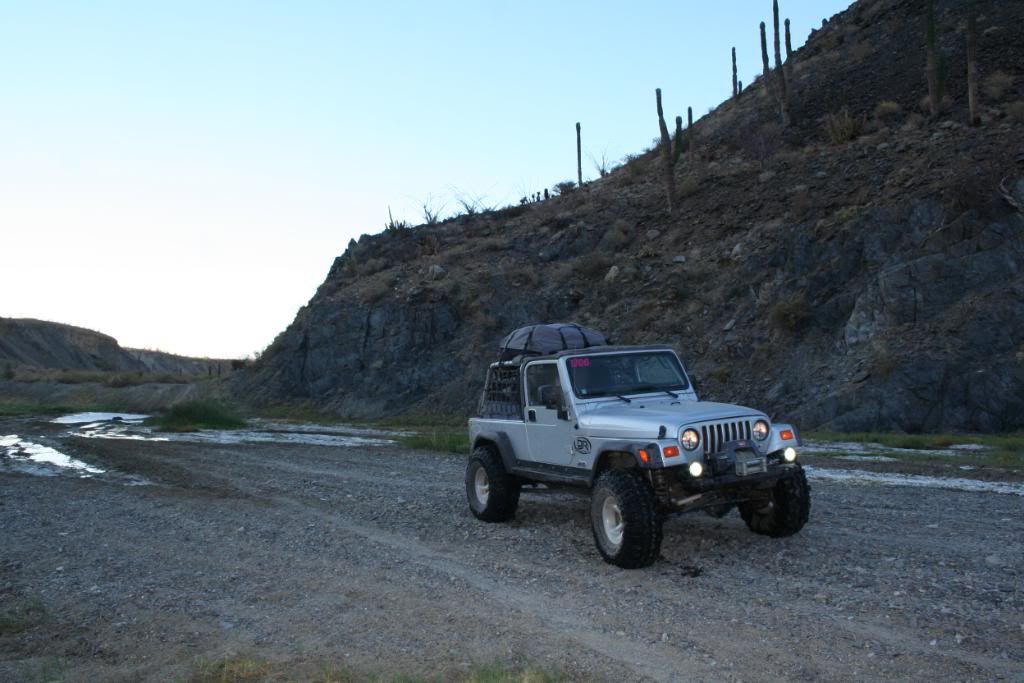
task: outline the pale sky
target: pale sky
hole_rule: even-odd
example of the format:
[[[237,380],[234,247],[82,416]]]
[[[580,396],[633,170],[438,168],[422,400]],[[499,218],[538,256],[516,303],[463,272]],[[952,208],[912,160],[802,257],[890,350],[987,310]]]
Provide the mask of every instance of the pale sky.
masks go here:
[[[351,237],[382,230],[390,206],[396,218],[421,223],[423,200],[453,214],[460,194],[498,206],[575,176],[575,121],[583,123],[584,177],[597,175],[588,156],[616,160],[647,147],[658,132],[653,90],[661,86],[669,119],[693,106],[696,118],[731,94],[730,47],[738,49],[740,78],[747,84],[760,69],[758,22],[771,20],[771,0],[588,2],[391,2],[265,1],[0,2],[0,317],[41,317],[110,333],[124,345],[192,355],[240,357],[265,348],[307,302]],[[781,0],[782,14],[792,19],[794,47],[802,45],[811,28],[849,5],[848,0]]]

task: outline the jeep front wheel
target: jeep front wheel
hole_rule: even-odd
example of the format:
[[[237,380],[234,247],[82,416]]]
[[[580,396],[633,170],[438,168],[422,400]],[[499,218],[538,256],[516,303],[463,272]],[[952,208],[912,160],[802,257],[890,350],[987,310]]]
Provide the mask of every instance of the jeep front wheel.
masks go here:
[[[467,497],[471,512],[479,519],[488,522],[504,522],[513,518],[518,505],[521,486],[515,476],[508,473],[497,453],[490,447],[482,446],[474,449],[467,466],[465,481]]]
[[[662,538],[662,526],[655,495],[649,484],[638,471],[629,469],[608,470],[600,475],[593,488],[591,502],[591,517],[593,533],[598,550],[606,561],[623,568],[640,568],[652,565],[659,555]]]
[[[751,501],[740,504],[740,514],[750,530],[756,533],[778,538],[794,535],[801,530],[808,520],[810,507],[810,488],[802,468],[798,465],[792,475],[778,481],[772,489],[770,498],[766,500]]]

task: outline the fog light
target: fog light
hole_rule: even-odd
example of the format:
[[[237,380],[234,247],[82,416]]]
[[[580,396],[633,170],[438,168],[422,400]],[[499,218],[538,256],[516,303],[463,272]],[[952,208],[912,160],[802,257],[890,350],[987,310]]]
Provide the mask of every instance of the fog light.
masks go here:
[[[689,473],[694,477],[700,477],[703,472],[703,465],[699,462],[690,462],[688,469]]]
[[[786,462],[794,462],[797,457],[797,453],[795,448],[791,447],[787,447],[784,451],[783,455]]]

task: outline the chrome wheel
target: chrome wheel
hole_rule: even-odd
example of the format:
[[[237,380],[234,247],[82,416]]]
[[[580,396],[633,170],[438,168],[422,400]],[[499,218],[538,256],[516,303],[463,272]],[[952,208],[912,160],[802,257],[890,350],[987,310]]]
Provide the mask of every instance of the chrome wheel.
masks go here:
[[[487,473],[483,467],[478,467],[474,476],[474,489],[475,495],[481,507],[486,507],[488,501],[490,488]]]
[[[620,507],[614,497],[608,496],[604,501],[602,507],[602,518],[604,534],[610,543],[616,547],[621,546],[624,532],[624,523]]]

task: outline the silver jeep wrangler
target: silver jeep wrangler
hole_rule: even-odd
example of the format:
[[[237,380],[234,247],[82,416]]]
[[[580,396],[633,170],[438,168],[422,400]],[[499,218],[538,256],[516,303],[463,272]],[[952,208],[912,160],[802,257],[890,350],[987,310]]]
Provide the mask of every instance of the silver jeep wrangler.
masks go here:
[[[796,461],[800,435],[791,424],[773,424],[765,413],[740,406],[699,400],[676,353],[668,346],[619,347],[601,345],[494,363],[489,368],[478,416],[468,420],[472,451],[464,480],[470,509],[477,518],[490,523],[513,519],[523,486],[537,485],[578,487],[591,490],[591,523],[597,547],[606,561],[626,569],[651,565],[659,557],[663,519],[667,513],[702,510],[721,518],[737,505],[744,521],[753,532],[780,538],[797,533],[809,519],[810,491],[803,469]]]

